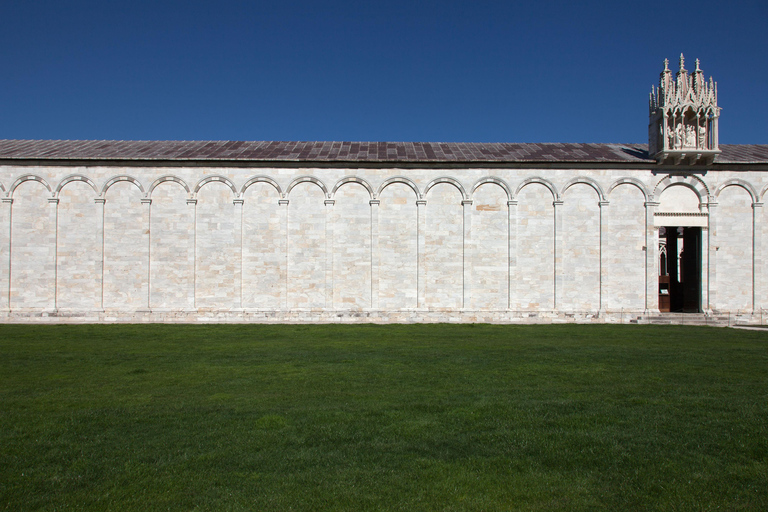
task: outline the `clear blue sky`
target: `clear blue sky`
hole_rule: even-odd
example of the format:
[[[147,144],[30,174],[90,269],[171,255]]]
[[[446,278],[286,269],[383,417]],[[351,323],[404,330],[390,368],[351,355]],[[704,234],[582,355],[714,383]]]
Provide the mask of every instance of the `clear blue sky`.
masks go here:
[[[65,139],[251,140],[349,140],[515,142],[647,142],[647,96],[667,57],[676,71],[679,53],[684,52],[689,71],[698,57],[705,73],[719,83],[721,143],[768,143],[768,2],[712,1],[664,2],[406,1],[133,1],[129,2],[6,0],[0,8],[0,138]]]

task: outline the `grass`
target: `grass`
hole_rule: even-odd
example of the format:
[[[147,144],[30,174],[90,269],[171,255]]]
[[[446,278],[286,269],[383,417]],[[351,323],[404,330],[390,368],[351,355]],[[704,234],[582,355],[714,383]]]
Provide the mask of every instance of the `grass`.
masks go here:
[[[495,326],[485,325],[243,326],[26,326],[0,325],[0,509],[5,510],[756,510],[768,510],[768,332],[669,326]]]

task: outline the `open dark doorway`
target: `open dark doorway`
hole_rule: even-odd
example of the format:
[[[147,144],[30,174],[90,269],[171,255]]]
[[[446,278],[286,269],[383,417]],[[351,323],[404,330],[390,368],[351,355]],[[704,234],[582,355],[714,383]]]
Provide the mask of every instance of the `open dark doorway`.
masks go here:
[[[701,227],[683,227],[671,226],[660,228],[659,233],[660,248],[659,277],[659,310],[663,312],[685,312],[696,313],[701,312],[701,271],[702,267],[701,256]]]

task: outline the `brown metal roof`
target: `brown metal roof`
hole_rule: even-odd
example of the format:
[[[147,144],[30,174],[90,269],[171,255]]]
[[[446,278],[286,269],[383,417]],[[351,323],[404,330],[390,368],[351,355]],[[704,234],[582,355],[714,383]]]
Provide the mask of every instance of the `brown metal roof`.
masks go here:
[[[652,163],[645,144],[524,143],[431,143],[409,142],[330,142],[230,141],[66,141],[44,140],[0,140],[0,160],[11,160],[196,161],[286,162],[433,163],[578,162],[587,163]],[[768,163],[768,145],[720,145],[722,151],[715,163]]]

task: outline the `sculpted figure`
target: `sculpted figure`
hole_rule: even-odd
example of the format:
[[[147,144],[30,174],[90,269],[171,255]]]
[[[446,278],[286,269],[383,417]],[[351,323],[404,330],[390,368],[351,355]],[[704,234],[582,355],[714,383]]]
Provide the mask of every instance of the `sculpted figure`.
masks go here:
[[[706,131],[705,127],[701,126],[699,126],[698,131],[698,144],[700,148],[705,148],[706,146]]]
[[[685,146],[690,147],[695,147],[695,138],[694,129],[692,126],[688,125],[685,130],[686,134],[685,139]]]

